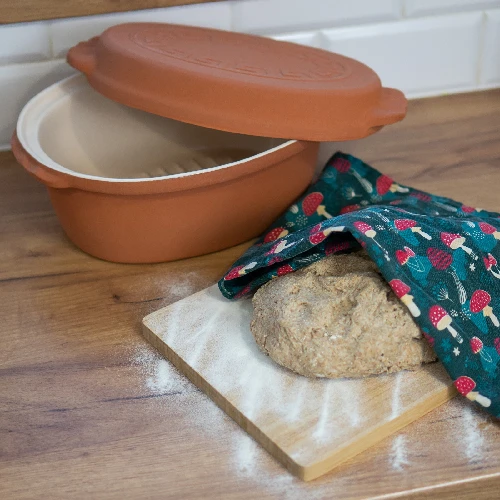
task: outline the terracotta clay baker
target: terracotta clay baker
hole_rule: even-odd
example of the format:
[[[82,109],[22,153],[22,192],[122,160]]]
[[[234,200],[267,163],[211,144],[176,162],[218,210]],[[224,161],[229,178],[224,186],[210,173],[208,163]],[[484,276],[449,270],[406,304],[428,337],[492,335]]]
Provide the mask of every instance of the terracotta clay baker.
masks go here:
[[[157,262],[189,257],[223,249],[259,235],[308,186],[313,176],[319,142],[359,139],[405,117],[406,101],[401,91],[381,87],[379,76],[360,62],[322,50],[255,36],[194,27],[151,23],[134,23],[114,26],[100,36],[74,46],[68,53],[68,62],[84,74],[72,76],[36,95],[22,110],[11,146],[19,162],[48,187],[53,206],[67,235],[81,249],[103,259],[120,262]]]

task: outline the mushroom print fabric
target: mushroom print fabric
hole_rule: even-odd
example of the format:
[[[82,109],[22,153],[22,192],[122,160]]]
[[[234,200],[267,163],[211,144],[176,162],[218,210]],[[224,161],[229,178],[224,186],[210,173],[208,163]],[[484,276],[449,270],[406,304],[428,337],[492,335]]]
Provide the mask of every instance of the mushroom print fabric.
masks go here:
[[[352,156],[337,152],[328,162],[321,176],[230,269],[218,284],[225,298],[236,299],[249,296],[259,287],[271,279],[297,270],[334,253],[347,252],[364,247],[397,296],[407,307],[451,377],[459,393],[483,407],[496,417],[500,417],[500,267],[500,215],[401,185]]]

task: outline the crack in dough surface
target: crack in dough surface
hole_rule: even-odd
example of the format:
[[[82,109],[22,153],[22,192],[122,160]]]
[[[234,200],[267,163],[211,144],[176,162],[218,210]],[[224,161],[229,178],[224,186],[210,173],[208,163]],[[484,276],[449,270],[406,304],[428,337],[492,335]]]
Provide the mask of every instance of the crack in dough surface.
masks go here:
[[[279,364],[299,374],[311,377],[359,377],[418,368],[422,363],[436,361],[435,354],[422,335],[406,307],[399,301],[365,252],[330,256],[304,269],[272,280],[258,290],[253,297],[254,314],[251,324],[251,330],[261,350]]]

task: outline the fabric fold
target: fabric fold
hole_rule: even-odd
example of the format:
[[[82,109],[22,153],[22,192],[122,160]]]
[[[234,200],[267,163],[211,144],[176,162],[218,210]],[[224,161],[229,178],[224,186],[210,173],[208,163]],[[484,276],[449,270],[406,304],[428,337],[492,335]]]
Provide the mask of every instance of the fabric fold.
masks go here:
[[[500,214],[463,205],[453,200],[403,186],[351,155],[336,153],[328,162],[321,176],[228,271],[219,283],[220,292],[230,300],[247,297],[269,280],[304,267],[331,254],[350,251],[364,247],[397,296],[407,307],[462,395],[479,404],[496,417],[500,417],[500,271],[499,264]]]

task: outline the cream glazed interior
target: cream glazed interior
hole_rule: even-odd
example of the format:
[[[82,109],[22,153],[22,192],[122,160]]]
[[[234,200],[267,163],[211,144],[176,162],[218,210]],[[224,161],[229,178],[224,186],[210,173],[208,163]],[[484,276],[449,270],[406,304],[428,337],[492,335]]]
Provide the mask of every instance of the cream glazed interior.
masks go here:
[[[46,89],[31,100],[20,115],[17,128],[18,138],[25,150],[34,158],[52,169],[79,177],[115,182],[126,181],[146,181],[166,177],[191,175],[234,166],[282,148],[295,142],[219,131],[188,124],[128,107],[106,98],[93,89],[83,75],[74,75]]]

